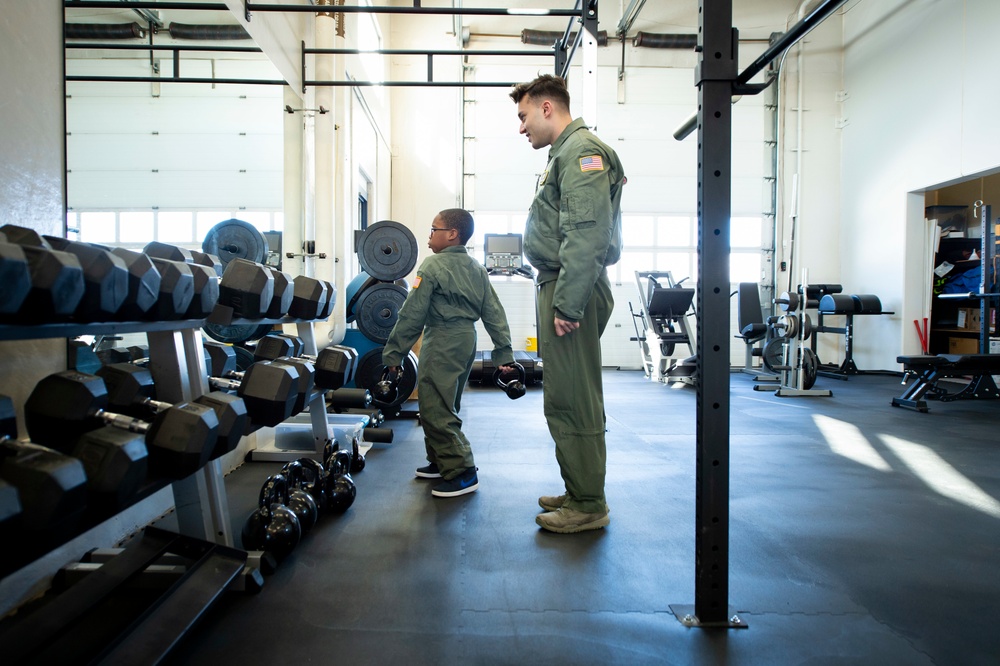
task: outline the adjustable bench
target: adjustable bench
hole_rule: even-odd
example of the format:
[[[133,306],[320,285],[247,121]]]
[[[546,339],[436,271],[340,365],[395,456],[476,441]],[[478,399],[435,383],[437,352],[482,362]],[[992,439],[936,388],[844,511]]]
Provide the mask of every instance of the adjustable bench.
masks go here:
[[[892,405],[912,409],[921,412],[927,412],[928,408],[923,396],[945,402],[966,399],[1000,399],[1000,393],[991,375],[1000,374],[1000,354],[942,354],[934,356],[930,355],[898,356],[896,361],[904,365],[904,383],[913,374],[917,378],[906,390],[903,395],[892,400]],[[950,392],[938,385],[942,378],[972,376],[970,383],[956,392]]]

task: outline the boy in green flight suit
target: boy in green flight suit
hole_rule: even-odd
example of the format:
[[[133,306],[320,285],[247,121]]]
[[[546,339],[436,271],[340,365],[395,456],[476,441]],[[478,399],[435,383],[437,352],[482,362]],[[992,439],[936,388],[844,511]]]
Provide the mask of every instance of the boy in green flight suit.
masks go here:
[[[459,415],[462,393],[472,368],[477,346],[475,322],[481,319],[494,344],[493,363],[513,371],[513,353],[506,315],[483,265],[470,255],[465,246],[475,231],[472,215],[463,209],[448,209],[440,212],[432,222],[428,245],[434,254],[423,261],[383,350],[382,363],[398,374],[404,357],[423,332],[417,388],[419,409],[429,464],[416,470],[417,478],[444,479],[432,488],[432,496],[453,497],[473,492],[478,488],[478,478],[470,443],[461,430],[462,421]]]

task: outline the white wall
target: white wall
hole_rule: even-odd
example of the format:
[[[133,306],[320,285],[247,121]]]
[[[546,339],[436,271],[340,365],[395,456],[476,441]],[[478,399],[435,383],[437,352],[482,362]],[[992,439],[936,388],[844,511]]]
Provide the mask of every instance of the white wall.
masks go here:
[[[847,94],[843,139],[840,254],[843,275],[850,276],[857,291],[881,295],[884,308],[898,313],[892,317],[872,317],[858,323],[855,353],[860,368],[893,368],[897,354],[917,352],[919,345],[912,321],[925,315],[920,311],[923,293],[930,286],[929,268],[911,258],[924,256],[922,198],[907,194],[1000,166],[1000,127],[995,116],[1000,104],[1000,87],[996,86],[999,61],[994,30],[1000,23],[1000,4],[992,0],[864,0],[849,8],[844,17],[844,88]]]

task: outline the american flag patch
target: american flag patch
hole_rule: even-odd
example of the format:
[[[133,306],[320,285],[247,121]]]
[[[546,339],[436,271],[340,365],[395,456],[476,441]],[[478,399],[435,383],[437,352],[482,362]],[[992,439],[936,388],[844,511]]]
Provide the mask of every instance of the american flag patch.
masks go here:
[[[604,167],[602,157],[599,155],[585,157],[580,159],[580,167],[582,172],[597,170],[598,171],[603,171]]]

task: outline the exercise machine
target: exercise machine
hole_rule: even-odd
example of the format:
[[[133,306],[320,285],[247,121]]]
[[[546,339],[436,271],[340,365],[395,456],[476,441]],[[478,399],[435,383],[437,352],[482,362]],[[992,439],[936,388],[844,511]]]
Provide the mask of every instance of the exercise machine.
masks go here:
[[[697,367],[693,323],[697,322],[693,303],[695,289],[680,286],[687,278],[675,283],[671,271],[635,271],[635,278],[641,305],[638,313],[631,309],[636,333],[635,339],[639,343],[645,377],[663,383],[680,383],[695,386]],[[687,345],[688,355],[680,357],[676,354],[678,345]],[[637,327],[636,320],[642,321],[642,331]],[[654,339],[650,345],[650,334]]]

